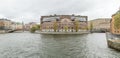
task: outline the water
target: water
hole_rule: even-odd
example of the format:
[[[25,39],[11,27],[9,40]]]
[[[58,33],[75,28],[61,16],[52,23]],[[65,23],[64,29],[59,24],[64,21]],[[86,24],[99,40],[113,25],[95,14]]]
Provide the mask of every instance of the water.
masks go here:
[[[104,33],[95,33],[91,34],[77,35],[46,35],[34,34],[26,32],[22,33],[14,33],[4,34],[0,34],[0,58],[120,58],[120,52],[113,49],[108,48],[107,45],[106,41],[106,37]]]

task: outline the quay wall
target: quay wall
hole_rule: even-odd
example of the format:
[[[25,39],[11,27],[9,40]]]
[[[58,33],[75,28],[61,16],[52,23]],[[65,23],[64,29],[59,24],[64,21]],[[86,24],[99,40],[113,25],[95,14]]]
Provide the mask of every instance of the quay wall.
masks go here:
[[[86,34],[91,33],[89,31],[86,31],[82,32],[38,32],[41,34]]]
[[[6,33],[5,30],[0,30],[0,34]]]
[[[113,39],[115,40],[109,39],[107,40],[108,46],[109,47],[120,51],[120,41],[118,40]]]

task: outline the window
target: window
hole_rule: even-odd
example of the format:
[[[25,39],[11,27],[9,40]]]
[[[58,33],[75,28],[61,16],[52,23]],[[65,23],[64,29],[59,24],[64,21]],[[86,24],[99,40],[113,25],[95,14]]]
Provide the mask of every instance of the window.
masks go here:
[[[86,18],[84,17],[76,17],[76,20],[82,21],[86,21]]]
[[[116,32],[119,33],[119,31]]]
[[[70,29],[70,27],[67,28]]]

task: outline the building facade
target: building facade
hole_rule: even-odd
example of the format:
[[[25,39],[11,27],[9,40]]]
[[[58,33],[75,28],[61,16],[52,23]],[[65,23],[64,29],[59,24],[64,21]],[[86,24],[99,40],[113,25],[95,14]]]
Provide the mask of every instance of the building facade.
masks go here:
[[[30,22],[30,24],[29,22],[30,28],[34,27],[38,24],[35,22]]]
[[[36,27],[37,23],[35,22],[29,22],[29,23],[24,25],[25,30],[28,31],[33,27]]]
[[[41,26],[40,24],[41,28],[41,31],[54,31],[55,28],[58,32],[62,31],[61,32],[65,31],[65,29],[68,29],[66,31],[70,31],[74,32],[76,28],[78,28],[78,31],[82,30],[86,30],[87,28],[87,22],[88,24],[87,19],[88,19],[87,16],[73,15],[52,15],[48,16],[41,16]],[[76,22],[78,26],[76,27],[75,24],[76,26]]]
[[[89,21],[89,27],[92,22],[93,27],[93,31],[97,32],[101,32],[110,31],[110,22],[111,18],[100,18],[96,19]]]
[[[11,30],[23,30],[24,27],[22,23],[18,22],[12,22],[11,26]]]
[[[0,19],[0,30],[3,30],[4,28],[4,23],[3,19]]]
[[[114,25],[115,18],[114,20],[114,18],[116,14],[120,14],[120,8],[116,13],[112,15],[111,23],[110,27],[111,25],[111,33],[114,34],[120,34],[120,29],[116,29]]]
[[[11,25],[12,23],[12,21],[7,19],[0,19],[0,30],[10,30]]]

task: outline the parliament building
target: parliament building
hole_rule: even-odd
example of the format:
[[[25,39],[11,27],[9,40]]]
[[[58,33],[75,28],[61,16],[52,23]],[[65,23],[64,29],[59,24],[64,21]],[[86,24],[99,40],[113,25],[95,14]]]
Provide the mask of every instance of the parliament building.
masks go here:
[[[42,15],[40,20],[41,24],[40,26],[42,27],[40,29],[42,30],[40,31],[49,32],[56,30],[56,32],[64,32],[65,31],[70,32],[74,32],[76,29],[77,28],[79,32],[80,31],[87,30],[88,26],[88,20],[87,22],[88,18],[87,16],[76,15],[72,14],[74,15],[58,15],[54,14],[56,15],[43,16]],[[76,25],[77,23],[77,26]]]

